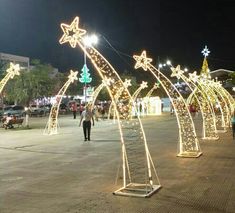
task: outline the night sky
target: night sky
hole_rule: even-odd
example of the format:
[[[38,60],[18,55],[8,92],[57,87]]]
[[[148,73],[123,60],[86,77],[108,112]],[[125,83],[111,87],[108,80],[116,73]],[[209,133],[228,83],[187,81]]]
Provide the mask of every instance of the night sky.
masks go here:
[[[132,54],[140,54],[143,49],[147,50],[147,55],[155,60],[153,64],[163,63],[169,58],[175,66],[179,64],[183,67],[188,67],[191,71],[196,70],[200,70],[203,58],[201,52],[206,44],[211,52],[208,58],[209,68],[213,70],[221,68],[235,70],[235,56],[234,52],[235,48],[235,2],[232,0],[200,0],[187,1],[183,0],[160,0],[51,0],[0,0],[0,52],[26,56],[39,59],[43,62],[52,64],[55,67],[64,72],[70,69],[79,70],[83,67],[83,53],[79,48],[73,49],[67,44],[60,45],[58,41],[62,35],[62,31],[59,24],[63,22],[70,24],[76,15],[80,17],[80,27],[87,30],[90,33],[96,33],[99,37],[99,42],[97,48],[120,73],[126,70],[132,71],[135,62],[132,58]]]

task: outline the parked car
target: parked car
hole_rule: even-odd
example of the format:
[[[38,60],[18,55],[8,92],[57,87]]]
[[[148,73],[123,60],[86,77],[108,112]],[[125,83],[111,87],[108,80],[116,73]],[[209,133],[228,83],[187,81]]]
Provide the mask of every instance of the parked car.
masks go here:
[[[13,115],[18,117],[25,116],[25,112],[26,114],[24,106],[16,105],[12,106],[10,106],[4,107],[3,112],[4,112],[3,115],[6,116],[9,114]]]
[[[50,109],[48,106],[44,105],[36,106],[38,105],[31,105],[29,109],[30,109],[30,116],[45,116],[49,114],[50,110]]]
[[[0,118],[4,117],[3,116],[3,107],[0,107]]]

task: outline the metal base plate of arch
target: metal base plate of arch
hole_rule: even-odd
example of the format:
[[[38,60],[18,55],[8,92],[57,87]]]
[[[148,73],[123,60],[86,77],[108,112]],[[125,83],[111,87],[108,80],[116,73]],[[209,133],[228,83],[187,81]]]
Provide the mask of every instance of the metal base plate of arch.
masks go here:
[[[127,196],[140,197],[149,197],[153,194],[162,187],[160,186],[162,185],[157,185],[143,184],[131,183],[124,187],[123,187],[119,189],[112,193],[115,195]]]

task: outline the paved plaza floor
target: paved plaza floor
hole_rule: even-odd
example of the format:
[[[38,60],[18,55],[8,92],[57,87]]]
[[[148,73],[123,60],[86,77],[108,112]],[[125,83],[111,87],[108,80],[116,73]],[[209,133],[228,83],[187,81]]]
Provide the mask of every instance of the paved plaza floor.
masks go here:
[[[79,119],[72,119],[72,114],[59,117],[60,127],[58,135],[46,136],[42,134],[47,122],[47,118],[30,118],[30,129],[22,128],[17,128],[10,130],[0,129],[0,213],[94,213],[114,213],[118,212],[129,213],[169,213],[183,213],[210,212],[214,213],[235,212],[235,142],[232,138],[230,129],[225,133],[219,133],[220,139],[215,141],[204,141],[200,139],[200,143],[203,154],[200,158],[182,158],[176,157],[178,136],[178,130],[176,118],[168,113],[161,116],[147,117],[142,119],[151,155],[155,165],[162,187],[159,191],[149,198],[143,198],[116,196],[111,193],[122,186],[122,178],[118,171],[121,164],[121,148],[117,123],[107,120],[97,122],[92,129],[91,142],[83,142],[82,128],[78,126]],[[194,118],[199,139],[201,136],[201,122],[199,118]]]

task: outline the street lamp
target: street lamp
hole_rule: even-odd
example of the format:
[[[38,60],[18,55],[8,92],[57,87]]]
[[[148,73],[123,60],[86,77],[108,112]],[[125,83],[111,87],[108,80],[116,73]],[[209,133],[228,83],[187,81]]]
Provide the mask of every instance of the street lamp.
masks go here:
[[[171,65],[171,61],[169,59],[168,61],[167,59],[166,64],[170,66]]]
[[[86,98],[87,94],[85,93],[87,93],[86,88],[88,82],[89,84],[92,80],[91,76],[90,78],[89,70],[86,64],[86,54],[85,52],[87,51],[84,51],[84,65],[82,69],[81,79],[80,77],[79,80],[79,81],[85,85],[84,88],[84,93],[85,105],[86,103]],[[88,36],[88,35],[83,38],[83,41],[82,39],[85,48],[90,47],[94,44],[97,44],[98,40],[98,37],[97,36],[93,34],[93,35]]]

